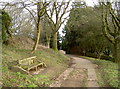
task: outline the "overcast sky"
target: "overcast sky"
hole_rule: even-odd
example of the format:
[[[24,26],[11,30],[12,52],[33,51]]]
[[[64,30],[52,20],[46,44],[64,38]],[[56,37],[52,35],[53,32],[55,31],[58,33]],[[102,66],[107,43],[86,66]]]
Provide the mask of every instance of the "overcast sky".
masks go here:
[[[86,1],[87,5],[92,6],[93,5],[93,1],[96,2],[99,0],[83,0]],[[9,2],[18,1],[20,0],[0,0],[0,2],[7,2],[5,1]],[[81,0],[74,0],[79,2]],[[50,1],[52,0],[47,0]],[[62,0],[57,0],[60,1]],[[69,0],[64,0],[67,1]],[[33,0],[31,0],[31,1],[32,1]]]
[[[83,0],[86,1],[86,3],[88,6],[94,6],[94,4],[96,4],[98,0]],[[0,2],[14,2],[14,1],[19,1],[19,0],[0,0]],[[64,28],[64,25],[61,26],[61,28],[59,29],[59,31],[61,35],[64,35],[62,34],[62,30]],[[65,17],[67,17],[69,14],[66,14]],[[79,2],[80,0],[75,0],[75,1]],[[61,0],[57,0],[57,1],[61,1]],[[64,1],[68,1],[68,0],[64,0]],[[51,0],[48,0],[48,1],[51,1]],[[38,0],[39,2],[40,0]],[[53,19],[55,19],[54,17]],[[32,0],[29,0],[32,1]],[[74,1],[74,0],[71,0]],[[23,0],[24,1],[24,0]],[[42,1],[42,0],[41,0]],[[56,0],[55,1],[56,1]],[[1,7],[0,7],[1,8]]]
[[[83,0],[83,1],[85,1],[88,6],[94,6],[94,4],[97,4],[98,3],[98,0]],[[19,1],[19,0],[0,0],[0,2],[14,2],[14,1]],[[61,35],[64,35],[62,34],[62,29],[63,29],[64,25],[62,25],[59,31]],[[72,1],[76,1],[79,2],[82,1],[82,0],[72,0]],[[120,0],[110,0],[110,1],[120,1]],[[68,16],[69,14],[66,14],[65,17]],[[55,0],[55,1],[61,1],[61,0]],[[43,1],[43,0],[38,0],[38,1]],[[52,1],[52,0],[47,0],[47,1]],[[26,1],[26,0],[22,0],[22,1]],[[64,0],[64,1],[68,1],[68,0]],[[35,0],[36,2],[37,0]],[[32,1],[32,0],[29,0]],[[0,6],[1,9],[1,6]],[[34,1],[34,0],[33,0]]]
[[[86,3],[88,6],[94,6],[94,4],[96,4],[98,2],[98,0],[83,0],[86,1]],[[14,1],[19,1],[19,0],[0,0],[0,2],[14,2]],[[62,25],[59,31],[61,35],[64,35],[62,34],[62,30],[64,28],[64,25]],[[75,0],[75,1],[79,2],[80,0]],[[66,14],[65,17],[68,16],[69,14]],[[61,0],[57,0],[57,1],[61,1]],[[64,0],[64,1],[68,1],[68,0]],[[48,1],[51,1],[51,0],[48,0]],[[40,0],[38,0],[39,2]],[[32,1],[32,0],[29,0]],[[71,0],[74,1],[74,0]],[[24,0],[23,0],[24,1]],[[41,0],[42,1],[42,0]],[[55,0],[56,1],[56,0]],[[54,18],[53,18],[54,19]]]

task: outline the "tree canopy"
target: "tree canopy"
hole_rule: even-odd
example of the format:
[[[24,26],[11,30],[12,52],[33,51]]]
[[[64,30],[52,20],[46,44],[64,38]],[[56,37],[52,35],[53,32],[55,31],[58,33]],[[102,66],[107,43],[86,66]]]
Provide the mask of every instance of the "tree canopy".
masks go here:
[[[1,32],[2,30],[2,37],[3,43],[7,43],[8,42],[8,38],[12,36],[12,35],[10,27],[11,23],[11,18],[8,13],[3,10],[0,10],[0,23],[2,28]]]
[[[102,7],[100,5],[93,7],[89,7],[85,5],[81,6],[80,7],[78,2],[78,4],[75,3],[71,11],[70,12],[69,19],[65,27],[63,32],[65,33],[65,37],[63,37],[63,39],[62,48],[68,52],[66,53],[75,53],[83,55],[95,57],[105,59],[110,59],[114,58],[114,48],[110,42],[111,41],[107,40],[102,29],[103,29],[102,14]],[[113,24],[111,23],[113,22],[109,21],[109,24]],[[110,28],[112,28],[112,25],[111,26],[109,25]],[[112,29],[113,31],[115,30],[113,29]],[[109,18],[111,18],[110,16]]]

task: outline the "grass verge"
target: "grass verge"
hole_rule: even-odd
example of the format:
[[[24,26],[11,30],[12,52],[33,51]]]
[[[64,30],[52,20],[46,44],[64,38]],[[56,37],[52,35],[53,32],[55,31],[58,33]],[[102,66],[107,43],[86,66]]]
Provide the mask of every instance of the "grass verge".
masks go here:
[[[53,79],[57,77],[61,73],[68,67],[67,65],[69,58],[58,52],[56,52],[51,49],[42,49],[42,48],[38,50],[34,53],[32,54],[30,49],[19,48],[12,45],[7,45],[9,46],[3,45],[2,54],[2,82],[4,87],[36,87],[49,86],[53,81]],[[44,71],[37,75],[32,75],[22,74],[19,72],[14,72],[9,69],[9,63],[13,61],[18,60],[25,58],[31,57],[32,56],[37,56],[37,59],[45,63],[47,66]]]
[[[118,64],[116,63],[114,63],[110,61],[103,60],[87,57],[82,56],[80,57],[85,58],[91,60],[93,63],[98,65],[97,69],[96,69],[98,80],[99,85],[102,87],[118,87],[119,82],[118,77]]]

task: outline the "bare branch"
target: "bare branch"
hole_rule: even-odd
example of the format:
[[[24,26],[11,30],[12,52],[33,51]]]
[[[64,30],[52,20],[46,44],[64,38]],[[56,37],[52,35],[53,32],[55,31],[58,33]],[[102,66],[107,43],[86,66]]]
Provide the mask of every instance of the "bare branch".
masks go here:
[[[24,8],[29,11],[33,18],[36,24],[37,24],[37,21],[34,16],[32,12],[26,7]]]

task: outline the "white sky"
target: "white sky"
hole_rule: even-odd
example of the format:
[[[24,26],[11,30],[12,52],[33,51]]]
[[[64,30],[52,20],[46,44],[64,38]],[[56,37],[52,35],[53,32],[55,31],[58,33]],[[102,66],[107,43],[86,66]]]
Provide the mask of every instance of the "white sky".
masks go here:
[[[88,6],[94,6],[94,3],[96,3],[98,0],[83,0],[86,1],[86,3]],[[14,1],[19,1],[19,0],[4,0],[4,1],[3,0],[0,0],[0,2],[14,2]],[[62,33],[62,29],[64,28],[64,25],[61,26],[61,28],[59,29],[59,32],[61,35],[65,35]],[[69,13],[66,14],[66,13],[64,17],[67,17],[69,15]],[[72,0],[72,1],[76,1],[79,2],[80,0]],[[61,1],[61,0],[57,0],[57,1]],[[51,0],[48,0],[48,1],[51,1]],[[68,0],[65,0],[67,2]],[[0,6],[0,8],[2,7]],[[53,18],[55,20],[55,18]],[[29,1],[32,1],[32,0]],[[40,0],[37,0],[40,1]],[[95,2],[93,3],[93,2]],[[24,0],[23,0],[24,1]],[[33,0],[34,1],[34,0]],[[36,1],[36,0],[35,0]],[[64,24],[65,24],[65,23]]]
[[[96,4],[98,2],[98,0],[84,0],[84,1],[86,1],[86,3],[88,6],[94,6],[94,4]],[[19,0],[0,0],[0,2],[14,2],[14,1],[19,1]],[[64,35],[62,34],[62,29],[63,29],[64,25],[61,26],[61,28],[59,29],[59,31],[61,35]],[[65,17],[67,17],[69,14],[66,14]],[[79,2],[80,0],[74,0]],[[57,1],[61,1],[61,0],[57,0]],[[33,0],[33,1],[36,1],[36,0]],[[51,0],[48,0],[48,1],[51,1]],[[65,1],[68,1],[68,0],[65,0]],[[112,0],[112,1],[115,1],[115,0]],[[119,1],[119,0],[116,0],[116,1]],[[29,0],[32,1],[32,0]],[[40,0],[37,0],[40,1]],[[1,8],[1,6],[0,7]],[[24,0],[23,0],[24,1]],[[56,0],[55,0],[56,1]],[[73,0],[72,0],[73,1]],[[83,0],[82,0],[83,1]],[[54,19],[54,18],[53,18]]]

